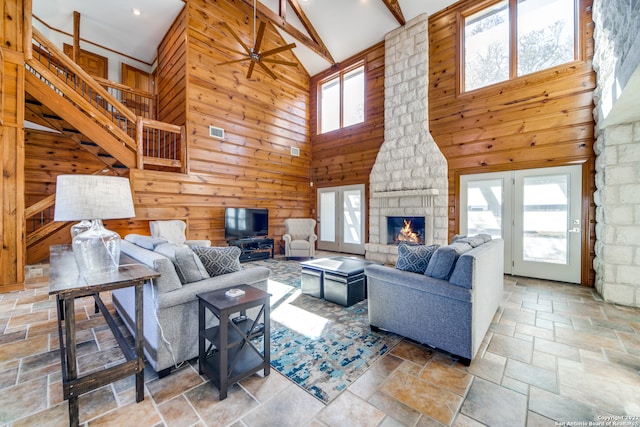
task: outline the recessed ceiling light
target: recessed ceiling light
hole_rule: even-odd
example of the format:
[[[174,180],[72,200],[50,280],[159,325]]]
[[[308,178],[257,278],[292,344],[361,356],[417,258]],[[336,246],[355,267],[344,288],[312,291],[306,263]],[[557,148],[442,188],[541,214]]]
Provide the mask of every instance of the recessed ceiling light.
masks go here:
[[[132,13],[137,16],[141,15],[141,11],[140,10],[136,8],[132,8]]]

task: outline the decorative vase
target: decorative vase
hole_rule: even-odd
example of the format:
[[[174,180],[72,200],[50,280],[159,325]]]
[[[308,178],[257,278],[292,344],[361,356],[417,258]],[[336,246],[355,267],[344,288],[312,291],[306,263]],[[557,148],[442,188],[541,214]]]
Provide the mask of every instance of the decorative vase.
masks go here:
[[[86,275],[110,272],[118,270],[120,255],[120,244],[121,239],[118,233],[105,229],[101,220],[96,219],[91,222],[90,229],[75,236],[72,241],[73,253],[81,275]]]

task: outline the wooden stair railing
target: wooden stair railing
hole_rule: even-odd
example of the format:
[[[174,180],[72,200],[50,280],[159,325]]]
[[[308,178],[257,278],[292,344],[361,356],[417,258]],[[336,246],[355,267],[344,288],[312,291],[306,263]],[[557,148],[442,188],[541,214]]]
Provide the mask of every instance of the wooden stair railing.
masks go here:
[[[120,102],[135,114],[135,115],[149,119],[155,119],[154,97],[152,93],[134,88],[109,80],[96,77],[92,77],[100,84],[113,96],[122,101]]]
[[[65,118],[69,123],[79,128],[98,145],[127,167],[144,169],[145,164],[153,169],[186,172],[186,149],[184,128],[143,117],[153,112],[152,94],[142,91],[138,91],[111,81],[92,77],[34,28],[33,33],[34,44],[33,53],[26,63],[28,71],[26,81],[29,92],[52,110],[62,112],[69,108],[64,103],[63,98],[73,104],[73,108],[83,113],[82,115],[68,113]],[[137,115],[110,93],[109,89],[115,91],[128,104],[142,115]],[[99,135],[100,131],[97,126],[106,131],[108,135]],[[145,151],[138,152],[141,146]]]

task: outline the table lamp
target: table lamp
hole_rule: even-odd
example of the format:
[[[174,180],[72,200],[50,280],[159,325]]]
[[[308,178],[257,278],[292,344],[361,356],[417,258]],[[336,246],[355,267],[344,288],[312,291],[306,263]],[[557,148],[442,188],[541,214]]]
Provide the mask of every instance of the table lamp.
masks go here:
[[[91,225],[89,229],[74,236],[72,242],[73,252],[80,274],[85,275],[114,271],[118,269],[120,254],[120,235],[104,228],[102,220],[109,219],[132,218],[135,214],[130,184],[127,178],[111,176],[74,174],[57,176],[54,221],[68,221],[91,220]]]

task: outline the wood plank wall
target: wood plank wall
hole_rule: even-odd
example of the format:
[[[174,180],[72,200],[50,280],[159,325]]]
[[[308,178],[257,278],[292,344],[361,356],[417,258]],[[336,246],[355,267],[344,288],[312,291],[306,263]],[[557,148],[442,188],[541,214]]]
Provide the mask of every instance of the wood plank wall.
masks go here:
[[[593,201],[594,181],[594,151],[593,93],[596,83],[591,64],[593,53],[593,24],[591,14],[592,0],[579,0],[581,46],[579,50],[581,59],[566,65],[467,93],[459,93],[457,74],[459,63],[459,13],[470,7],[477,7],[478,2],[474,0],[463,0],[429,18],[430,58],[429,108],[431,133],[448,160],[449,170],[449,234],[453,236],[459,229],[459,176],[465,174],[555,166],[579,163],[583,165],[583,224],[588,224],[583,235],[582,284],[594,286],[595,274],[592,268],[595,240],[595,206]]]
[[[186,123],[186,53],[187,49],[186,38],[186,5],[178,16],[158,47],[158,65],[155,71],[156,77],[156,101],[162,100],[157,104],[157,120],[182,126]]]
[[[171,115],[170,110],[182,108],[179,92],[184,91],[185,119],[187,130],[189,171],[188,175],[135,170],[131,172],[138,220],[189,218],[189,238],[211,239],[214,245],[226,245],[224,237],[224,207],[253,207],[268,208],[270,236],[281,246],[285,219],[291,217],[308,217],[311,213],[310,170],[311,148],[309,137],[309,76],[302,67],[272,66],[279,79],[273,80],[256,67],[251,79],[246,78],[248,63],[217,65],[238,55],[224,48],[243,50],[219,23],[226,21],[248,45],[252,44],[252,10],[239,1],[212,2],[205,0],[189,0],[184,11],[173,25],[159,51],[158,100],[161,119],[180,122],[180,114]],[[269,49],[286,43],[270,24],[264,36],[263,49]],[[209,125],[225,129],[224,141],[209,136]],[[185,76],[175,78],[174,67],[184,63]],[[289,51],[278,57],[291,61],[298,61]],[[290,146],[300,149],[300,157],[290,156]]]
[[[23,40],[25,16],[30,16],[31,4],[30,0],[22,1],[0,0],[0,48],[2,52],[0,64],[1,81],[0,94],[2,101],[0,107],[0,159],[2,170],[0,177],[0,292],[22,289],[24,280],[25,255],[24,238],[24,134],[23,130],[24,112],[24,45]]]
[[[335,69],[331,69],[312,77],[310,84],[311,95],[310,114],[311,141],[312,147],[311,178],[314,185],[312,194],[314,217],[317,203],[317,193],[315,189],[357,184],[365,184],[365,196],[368,213],[369,189],[369,177],[379,150],[384,140],[384,86],[385,44],[381,42],[343,62]],[[318,91],[319,83],[341,69],[346,68],[360,61],[364,61],[366,82],[365,123],[318,135]],[[365,241],[368,241],[369,226],[366,214],[365,233]]]

